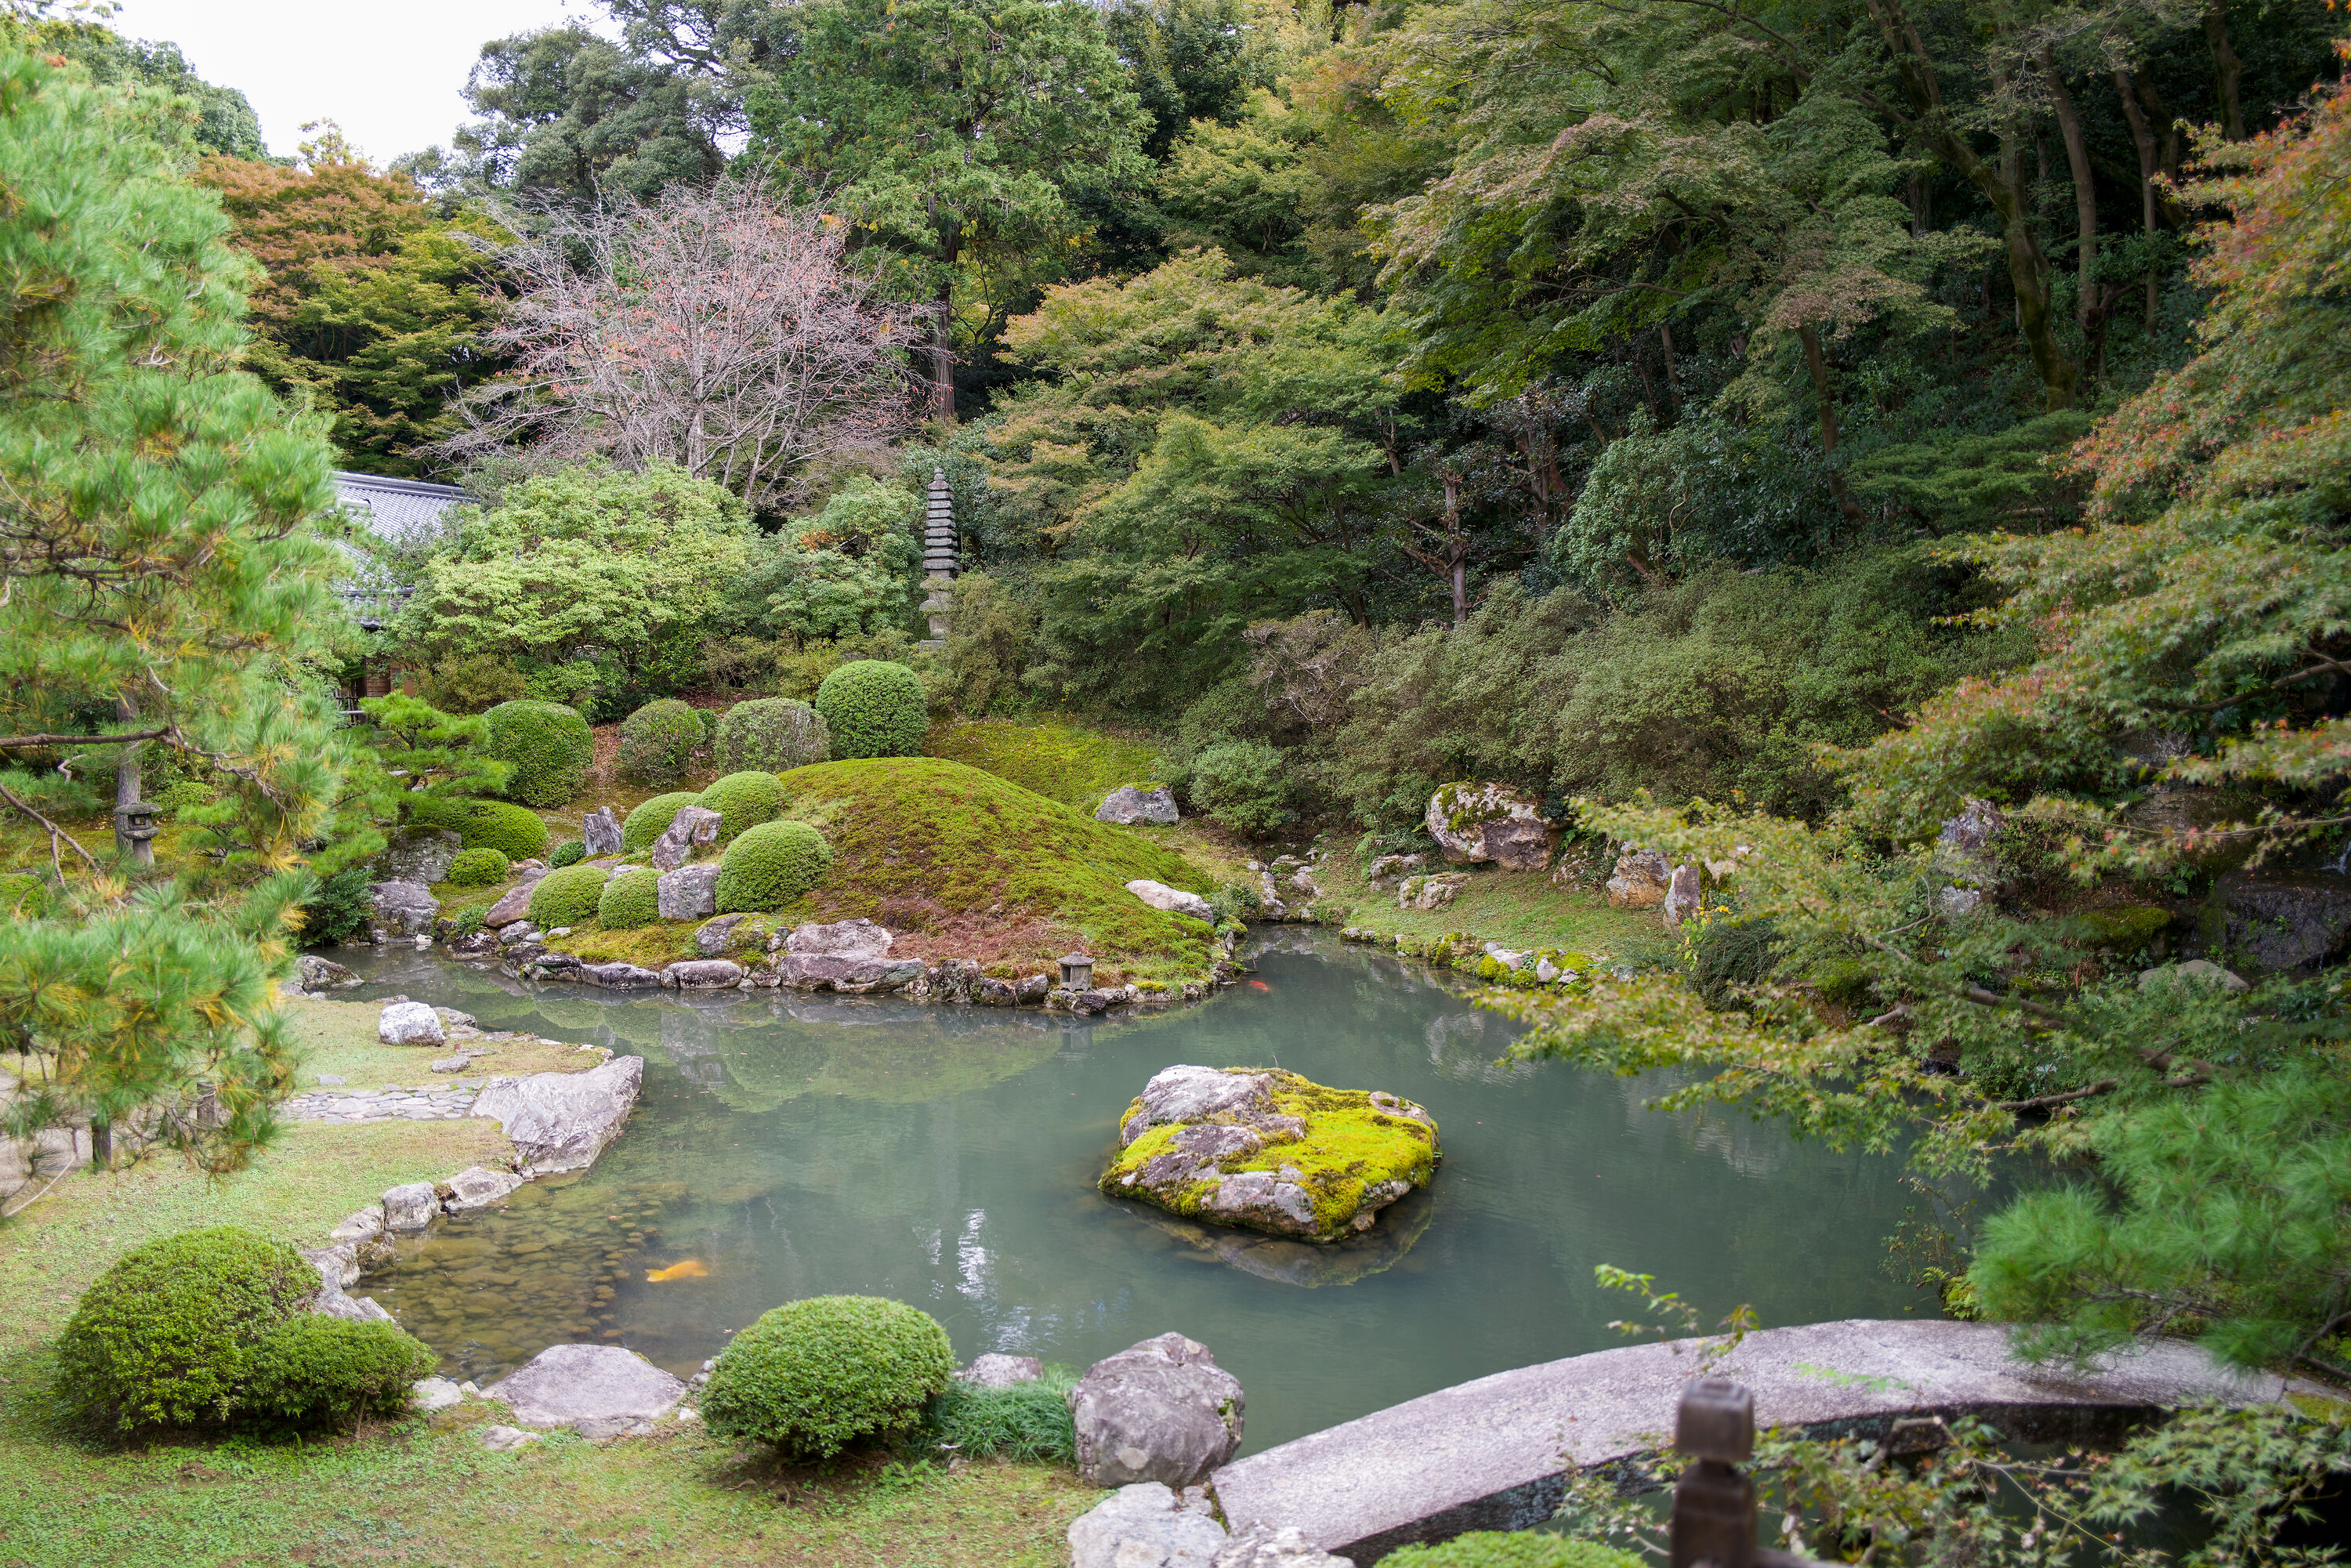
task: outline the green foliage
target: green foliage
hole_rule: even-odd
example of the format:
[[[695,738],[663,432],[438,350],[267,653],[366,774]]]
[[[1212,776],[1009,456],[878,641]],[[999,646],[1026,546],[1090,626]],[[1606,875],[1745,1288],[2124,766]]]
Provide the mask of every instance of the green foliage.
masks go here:
[[[1645,1560],[1632,1553],[1588,1541],[1531,1531],[1471,1531],[1438,1544],[1408,1544],[1383,1560],[1403,1568],[1637,1568]]]
[[[624,868],[603,883],[595,909],[596,922],[607,930],[636,929],[658,923],[657,886],[660,873],[650,867]]]
[[[28,920],[40,918],[49,912],[52,897],[49,886],[38,875],[18,873],[0,873],[0,908],[11,920]]]
[[[366,1416],[391,1416],[405,1411],[413,1396],[412,1384],[434,1372],[438,1359],[427,1346],[392,1322],[357,1322],[306,1312],[279,1322],[253,1346],[238,1406],[242,1419],[300,1428],[352,1425]]]
[[[454,884],[463,886],[486,886],[504,881],[509,873],[509,858],[499,850],[489,848],[465,849],[452,860],[445,880]]]
[[[57,1345],[57,1398],[85,1418],[124,1433],[162,1427],[225,1425],[238,1414],[256,1349],[273,1330],[298,1313],[320,1289],[319,1273],[288,1245],[233,1226],[179,1232],[125,1252],[85,1293]]]
[[[773,772],[748,770],[728,774],[716,780],[702,792],[696,803],[721,813],[720,840],[728,841],[756,824],[770,821],[783,810],[788,797]]]
[[[825,722],[834,755],[841,760],[919,756],[928,724],[925,691],[919,677],[905,665],[873,660],[863,660],[844,664],[824,678],[811,705]]]
[[[715,892],[719,913],[776,911],[820,884],[832,865],[833,852],[823,836],[805,822],[769,821],[748,828],[726,849]]]
[[[1038,1381],[999,1388],[982,1388],[954,1380],[930,1402],[924,1417],[925,1437],[962,1458],[997,1458],[1009,1461],[1075,1465],[1074,1423],[1067,1396],[1077,1380],[1064,1369],[1053,1368]]]
[[[370,931],[373,910],[371,873],[363,866],[348,866],[317,881],[309,896],[298,907],[301,939],[307,945],[330,945],[362,940]]]
[[[43,49],[61,55],[85,69],[92,81],[124,92],[149,133],[174,150],[183,135],[193,153],[257,159],[266,155],[258,117],[241,90],[204,81],[189,65],[176,43],[129,39],[94,22],[50,22],[37,30]]]
[[[716,765],[725,773],[751,770],[777,773],[831,759],[831,739],[823,717],[808,704],[787,698],[766,698],[736,704],[718,720],[713,747]]]
[[[541,929],[584,926],[597,918],[606,878],[604,868],[590,865],[576,865],[561,870],[552,870],[534,886],[528,908],[528,918]]]
[[[766,1443],[791,1459],[825,1459],[857,1443],[904,1430],[920,1418],[927,1403],[947,1387],[955,1363],[946,1332],[928,1314],[903,1303],[874,1297],[833,1296],[805,1299],[771,1310],[734,1338],[719,1356],[701,1400],[704,1417],[717,1436]]]
[[[1037,617],[1035,608],[985,572],[974,571],[956,578],[946,650],[946,684],[955,711],[972,717],[1017,710],[1029,701],[1022,684],[1035,642]]]
[[[586,857],[586,846],[583,840],[574,839],[566,841],[555,846],[549,857],[549,865],[554,869],[561,869],[578,864]]]
[[[490,756],[486,749],[487,726],[481,717],[452,716],[413,696],[394,695],[363,700],[360,706],[371,722],[368,754],[402,793],[421,792],[439,797],[499,793],[514,772],[510,762]]]
[[[211,803],[215,797],[215,791],[207,785],[194,779],[183,779],[154,793],[153,802],[164,815],[175,818],[193,808],[201,808]]]
[[[622,723],[616,768],[619,778],[634,782],[667,783],[678,779],[705,739],[702,719],[691,706],[676,699],[658,699],[635,710]]]
[[[860,476],[836,493],[818,513],[789,522],[773,551],[746,580],[747,591],[764,600],[766,629],[797,643],[864,635],[904,621],[919,583],[921,496]]]
[[[436,706],[454,713],[477,714],[506,702],[519,699],[528,695],[527,682],[521,672],[507,658],[491,653],[447,656],[421,672],[420,689],[424,698]]]
[[[582,790],[592,760],[593,742],[586,719],[577,711],[559,704],[524,700],[501,704],[482,716],[486,731],[486,747],[492,756],[513,765],[513,775],[504,792],[508,798],[536,807],[552,807],[568,803]]]
[[[536,858],[545,853],[549,836],[545,821],[528,808],[505,801],[474,800],[435,796],[410,796],[402,801],[409,824],[459,831],[465,850],[496,850],[512,862]]]
[[[1188,789],[1192,800],[1212,820],[1234,831],[1257,838],[1276,832],[1294,820],[1290,765],[1274,747],[1257,741],[1227,741],[1202,750],[1191,763]]]
[[[699,791],[673,791],[650,798],[631,810],[622,822],[623,852],[633,853],[647,848],[670,826],[680,808],[699,803],[701,797]]]

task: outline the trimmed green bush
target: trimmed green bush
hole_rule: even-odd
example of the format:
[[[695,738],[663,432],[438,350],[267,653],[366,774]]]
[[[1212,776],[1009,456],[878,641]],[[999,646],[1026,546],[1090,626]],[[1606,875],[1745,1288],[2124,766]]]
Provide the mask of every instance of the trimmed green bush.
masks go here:
[[[586,847],[582,840],[573,839],[557,845],[549,856],[549,863],[551,868],[560,869],[575,865],[586,858]]]
[[[621,725],[616,769],[621,779],[639,782],[671,782],[680,777],[705,738],[703,726],[694,708],[680,700],[665,698],[648,703],[635,710]]]
[[[607,930],[632,929],[650,925],[658,922],[657,885],[660,873],[650,867],[627,869],[617,873],[602,885],[596,909],[597,922]]]
[[[1406,1568],[1646,1568],[1640,1556],[1594,1542],[1530,1531],[1474,1531],[1441,1543],[1407,1545],[1382,1559],[1384,1567]]]
[[[905,665],[883,661],[862,660],[843,664],[826,676],[815,695],[813,706],[830,730],[832,758],[838,760],[919,756],[928,727],[926,694],[917,674]]]
[[[715,893],[718,913],[765,912],[781,908],[820,883],[831,867],[832,849],[814,828],[796,821],[757,824],[734,840],[724,854]]]
[[[721,813],[720,841],[730,841],[750,827],[774,820],[782,810],[788,798],[784,788],[772,773],[762,771],[742,771],[721,777],[701,793],[697,804]]]
[[[498,850],[488,848],[465,849],[453,859],[445,881],[462,886],[485,886],[506,880],[511,866],[508,857]]]
[[[512,862],[538,857],[545,852],[549,835],[545,822],[530,809],[507,802],[450,797],[414,796],[402,801],[410,825],[449,829],[460,832],[465,849],[493,849],[506,855]]]
[[[717,1359],[701,1402],[702,1414],[714,1434],[769,1444],[789,1459],[829,1458],[852,1443],[902,1430],[918,1420],[929,1400],[947,1388],[955,1364],[946,1333],[930,1315],[902,1302],[873,1297],[834,1296],[806,1299],[773,1309],[734,1339]]]
[[[487,727],[484,749],[492,757],[513,763],[515,770],[504,792],[508,799],[538,807],[556,807],[575,799],[584,786],[592,759],[592,738],[586,718],[572,707],[551,702],[519,700],[498,704],[484,716]]]
[[[940,1448],[951,1448],[964,1458],[995,1458],[1029,1462],[1075,1464],[1074,1426],[1067,1395],[1077,1380],[1066,1368],[1051,1368],[1040,1381],[998,1388],[983,1388],[955,1382],[932,1401],[925,1414],[925,1431]]]
[[[365,1415],[392,1416],[408,1408],[414,1381],[431,1374],[437,1359],[424,1344],[392,1322],[358,1322],[304,1312],[279,1323],[253,1348],[249,1378],[239,1400],[241,1418],[291,1427],[347,1426]]]
[[[296,1314],[320,1289],[319,1274],[290,1246],[235,1226],[190,1230],[150,1241],[123,1255],[85,1291],[57,1345],[57,1397],[84,1416],[123,1430],[225,1424],[235,1416],[256,1348],[272,1330]]]
[[[1193,801],[1215,821],[1238,832],[1256,836],[1272,833],[1292,821],[1293,768],[1275,748],[1259,741],[1228,741],[1203,749],[1193,761],[1189,790]]]
[[[831,759],[831,740],[826,719],[807,703],[783,698],[764,698],[736,704],[718,723],[713,743],[714,763],[724,773],[755,769],[778,773]]]
[[[596,918],[606,877],[603,868],[589,865],[578,865],[550,872],[535,885],[528,908],[528,918],[543,930],[555,927],[584,925]]]
[[[632,853],[648,847],[668,828],[679,809],[700,802],[700,793],[695,791],[675,791],[652,797],[632,810],[623,821],[623,852]]]

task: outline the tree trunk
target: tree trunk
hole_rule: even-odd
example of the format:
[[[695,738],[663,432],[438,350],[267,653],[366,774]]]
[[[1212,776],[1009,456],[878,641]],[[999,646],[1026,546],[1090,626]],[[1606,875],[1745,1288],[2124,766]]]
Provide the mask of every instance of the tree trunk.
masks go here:
[[[115,800],[117,808],[139,802],[141,798],[144,741],[125,746],[117,765]],[[125,821],[119,813],[114,820],[117,854],[130,853],[138,863],[152,864],[152,841],[131,840],[124,831]],[[140,711],[129,698],[118,699],[118,716],[127,723],[135,725]]]
[[[1676,357],[1669,322],[1660,321],[1659,328],[1664,370],[1669,400],[1673,408],[1678,413],[1679,402]]]
[[[1816,327],[1806,323],[1796,329],[1815,393],[1819,425],[1824,457],[1833,455],[1838,441],[1838,423],[1829,375]],[[1860,520],[1865,514],[1851,497],[1841,474],[1832,466],[1829,471],[1829,485],[1844,516],[1852,520]]]
[[[95,1171],[105,1171],[110,1168],[112,1156],[110,1123],[93,1117],[89,1126],[91,1151],[91,1168]]]
[[[2240,96],[2241,60],[2234,54],[2227,34],[2225,0],[2217,0],[2208,7],[2203,18],[2204,30],[2213,64],[2215,93],[2227,140],[2242,141],[2247,136]]]
[[[2074,192],[2077,221],[2077,318],[2086,344],[2095,344],[2103,333],[2102,295],[2097,281],[2097,217],[2095,184],[2081,120],[2049,48],[2043,47],[2039,57],[2045,86],[2058,119]]]
[[[1447,468],[1443,475],[1446,496],[1446,527],[1454,625],[1458,630],[1466,623],[1467,608],[1466,589],[1466,540],[1460,529],[1459,503],[1460,476]]]
[[[2140,174],[2144,231],[2151,243],[2157,231],[2158,201],[2155,179],[2158,170],[2156,139],[2147,116],[2141,109],[2132,71],[2119,67],[2112,73],[2136,146]],[[2150,335],[2156,329],[2159,302],[2159,284],[2151,257],[2145,284],[2146,323]]]

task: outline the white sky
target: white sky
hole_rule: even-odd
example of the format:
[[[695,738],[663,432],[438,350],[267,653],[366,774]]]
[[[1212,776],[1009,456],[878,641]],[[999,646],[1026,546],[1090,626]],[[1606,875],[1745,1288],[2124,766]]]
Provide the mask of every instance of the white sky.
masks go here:
[[[177,43],[193,68],[208,81],[242,90],[256,110],[271,153],[292,155],[306,120],[337,120],[351,141],[379,165],[400,154],[446,142],[467,114],[460,91],[483,43],[516,33],[576,21],[613,32],[601,9],[581,0],[122,0],[110,25],[125,37]]]

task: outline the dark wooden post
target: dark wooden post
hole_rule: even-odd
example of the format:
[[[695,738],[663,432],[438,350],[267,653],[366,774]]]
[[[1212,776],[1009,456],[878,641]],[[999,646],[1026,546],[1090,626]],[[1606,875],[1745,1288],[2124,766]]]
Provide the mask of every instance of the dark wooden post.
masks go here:
[[[1676,1481],[1670,1526],[1670,1568],[1811,1568],[1807,1559],[1756,1544],[1757,1500],[1752,1479],[1738,1468],[1753,1456],[1754,1432],[1753,1396],[1745,1387],[1727,1378],[1699,1377],[1685,1385],[1677,1414],[1675,1446],[1692,1459]]]

